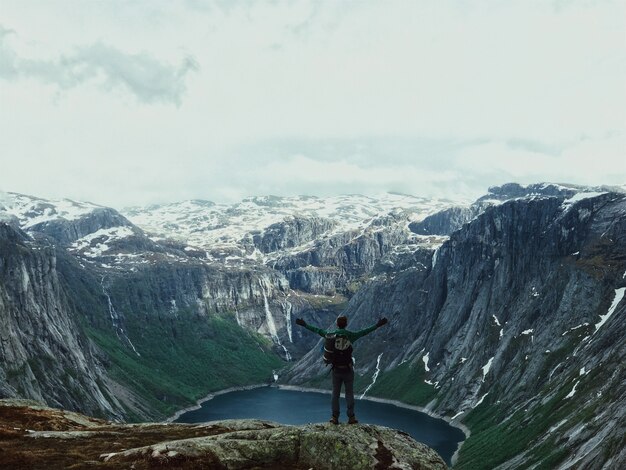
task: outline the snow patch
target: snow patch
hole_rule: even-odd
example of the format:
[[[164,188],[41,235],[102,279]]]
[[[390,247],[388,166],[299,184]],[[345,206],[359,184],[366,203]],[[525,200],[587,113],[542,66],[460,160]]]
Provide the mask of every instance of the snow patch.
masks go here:
[[[424,363],[425,371],[428,372],[430,371],[428,364],[429,360],[429,352],[421,358]]]
[[[586,322],[582,324],[580,324],[578,325],[569,329],[564,332],[563,332],[561,336],[563,336],[569,333],[570,332],[585,326],[587,326],[590,324]]]
[[[551,427],[548,431],[548,433],[552,433],[553,432],[564,424],[568,421],[567,419],[563,419],[558,423]]]
[[[529,335],[533,333],[534,329],[528,329],[523,331],[522,330],[521,335]]]
[[[459,411],[459,412],[452,417],[451,416],[451,421],[455,420],[458,417],[465,412],[463,411]]]
[[[100,229],[77,240],[71,245],[72,249],[79,251],[84,250],[83,254],[88,257],[100,257],[106,251],[110,249],[108,243],[120,240],[127,237],[134,235],[133,230],[129,227],[121,226],[104,229]]]
[[[498,319],[495,315],[496,314],[492,315],[493,318],[497,326],[501,326],[501,325]]]
[[[575,194],[575,195],[568,199],[564,200],[561,207],[567,209],[572,205],[582,200],[597,197],[608,193],[604,192],[580,192]]]
[[[482,380],[484,383],[485,378],[491,367],[495,356],[491,358],[490,358],[488,362],[482,367],[483,375]]]
[[[620,302],[623,298],[626,291],[626,287],[622,287],[624,288],[615,289],[615,296],[613,301],[608,311],[605,315],[600,315],[600,321],[595,325],[595,329],[594,334],[605,324],[614,312]]]
[[[576,389],[579,383],[577,380],[573,387],[571,391],[563,398],[567,399],[572,398],[575,394],[576,393]]]
[[[485,397],[490,393],[488,392],[482,396],[474,406],[473,408],[475,408],[481,404],[484,401]]]

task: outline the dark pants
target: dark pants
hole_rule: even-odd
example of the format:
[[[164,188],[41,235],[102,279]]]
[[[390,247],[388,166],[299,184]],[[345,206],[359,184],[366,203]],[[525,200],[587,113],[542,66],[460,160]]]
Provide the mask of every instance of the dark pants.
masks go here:
[[[339,417],[340,411],[339,401],[340,397],[342,382],[345,386],[345,396],[347,404],[347,413],[348,417],[354,417],[354,394],[353,390],[354,376],[353,368],[349,367],[347,368],[333,368],[332,373],[333,390],[332,393],[332,415],[335,417]]]

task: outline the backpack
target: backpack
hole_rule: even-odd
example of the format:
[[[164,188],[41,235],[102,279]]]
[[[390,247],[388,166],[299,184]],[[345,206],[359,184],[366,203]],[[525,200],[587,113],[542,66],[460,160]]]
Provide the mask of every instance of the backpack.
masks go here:
[[[334,333],[330,333],[325,336],[323,360],[325,364],[332,364],[333,367],[345,368],[352,365],[352,352],[353,350],[352,345],[348,338],[344,335],[338,335]]]

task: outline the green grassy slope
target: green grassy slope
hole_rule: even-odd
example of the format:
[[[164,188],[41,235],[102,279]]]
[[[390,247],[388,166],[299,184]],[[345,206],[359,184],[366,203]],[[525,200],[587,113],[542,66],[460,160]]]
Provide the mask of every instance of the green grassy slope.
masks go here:
[[[271,371],[285,365],[271,350],[268,341],[239,327],[232,316],[227,314],[204,317],[181,315],[177,318],[160,321],[156,317],[140,322],[137,317],[127,319],[128,332],[139,355],[135,353],[129,343],[120,340],[112,330],[87,328],[87,334],[109,355],[108,369],[113,378],[132,389],[146,401],[146,405],[164,415],[168,415],[200,398],[209,392],[235,386],[267,382],[271,379]]]

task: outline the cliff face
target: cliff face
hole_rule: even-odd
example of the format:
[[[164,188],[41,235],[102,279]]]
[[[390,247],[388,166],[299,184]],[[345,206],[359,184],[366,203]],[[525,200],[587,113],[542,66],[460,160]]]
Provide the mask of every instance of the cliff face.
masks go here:
[[[89,341],[82,333],[77,323],[76,313],[63,290],[56,271],[56,257],[54,249],[36,244],[26,234],[0,222],[0,349],[1,353],[0,372],[0,390],[3,396],[26,396],[71,409],[80,409],[95,415],[122,416],[122,408],[105,384],[106,374]]]
[[[428,247],[433,243],[437,244],[437,240],[433,240],[427,237],[416,237],[407,228],[411,220],[402,212],[372,219],[367,226],[357,231],[350,231],[319,239],[311,246],[296,253],[287,253],[267,264],[285,275],[293,289],[297,289],[316,294],[325,294],[337,292],[354,293],[379,265],[387,263],[399,252],[414,252],[420,247]]]
[[[335,228],[338,224],[333,220],[316,217],[307,217],[295,216],[287,218],[280,222],[274,223],[261,232],[253,233],[252,236],[254,246],[264,253],[269,253],[296,247],[300,246],[313,241]]]
[[[265,421],[249,420],[225,420],[196,425],[152,423],[132,426],[112,423],[45,407],[24,401],[0,400],[0,445],[3,449],[2,463],[12,468],[35,468],[62,469],[85,466],[92,468],[126,468],[145,469],[159,467],[183,469],[250,469],[265,468],[298,469],[306,468],[327,469],[380,469],[417,468],[425,470],[443,470],[448,468],[435,451],[415,441],[406,434],[383,427],[367,425],[349,425],[312,424],[301,426],[287,426]]]
[[[461,451],[460,468],[526,467],[540,461],[565,466],[575,463],[589,469],[624,465],[623,424],[625,410],[624,385],[626,310],[626,198],[623,194],[609,193],[572,196],[538,196],[509,201],[489,209],[454,233],[432,257],[431,264],[389,274],[366,285],[349,304],[347,311],[355,328],[372,322],[383,314],[390,318],[390,325],[362,340],[355,353],[357,370],[363,377],[361,386],[372,385],[368,393],[412,400],[445,415],[460,419],[477,429]],[[319,355],[312,351],[299,362],[286,380],[301,384],[319,373]],[[479,450],[502,440],[507,443],[487,458]],[[383,372],[372,378],[376,368]]]

